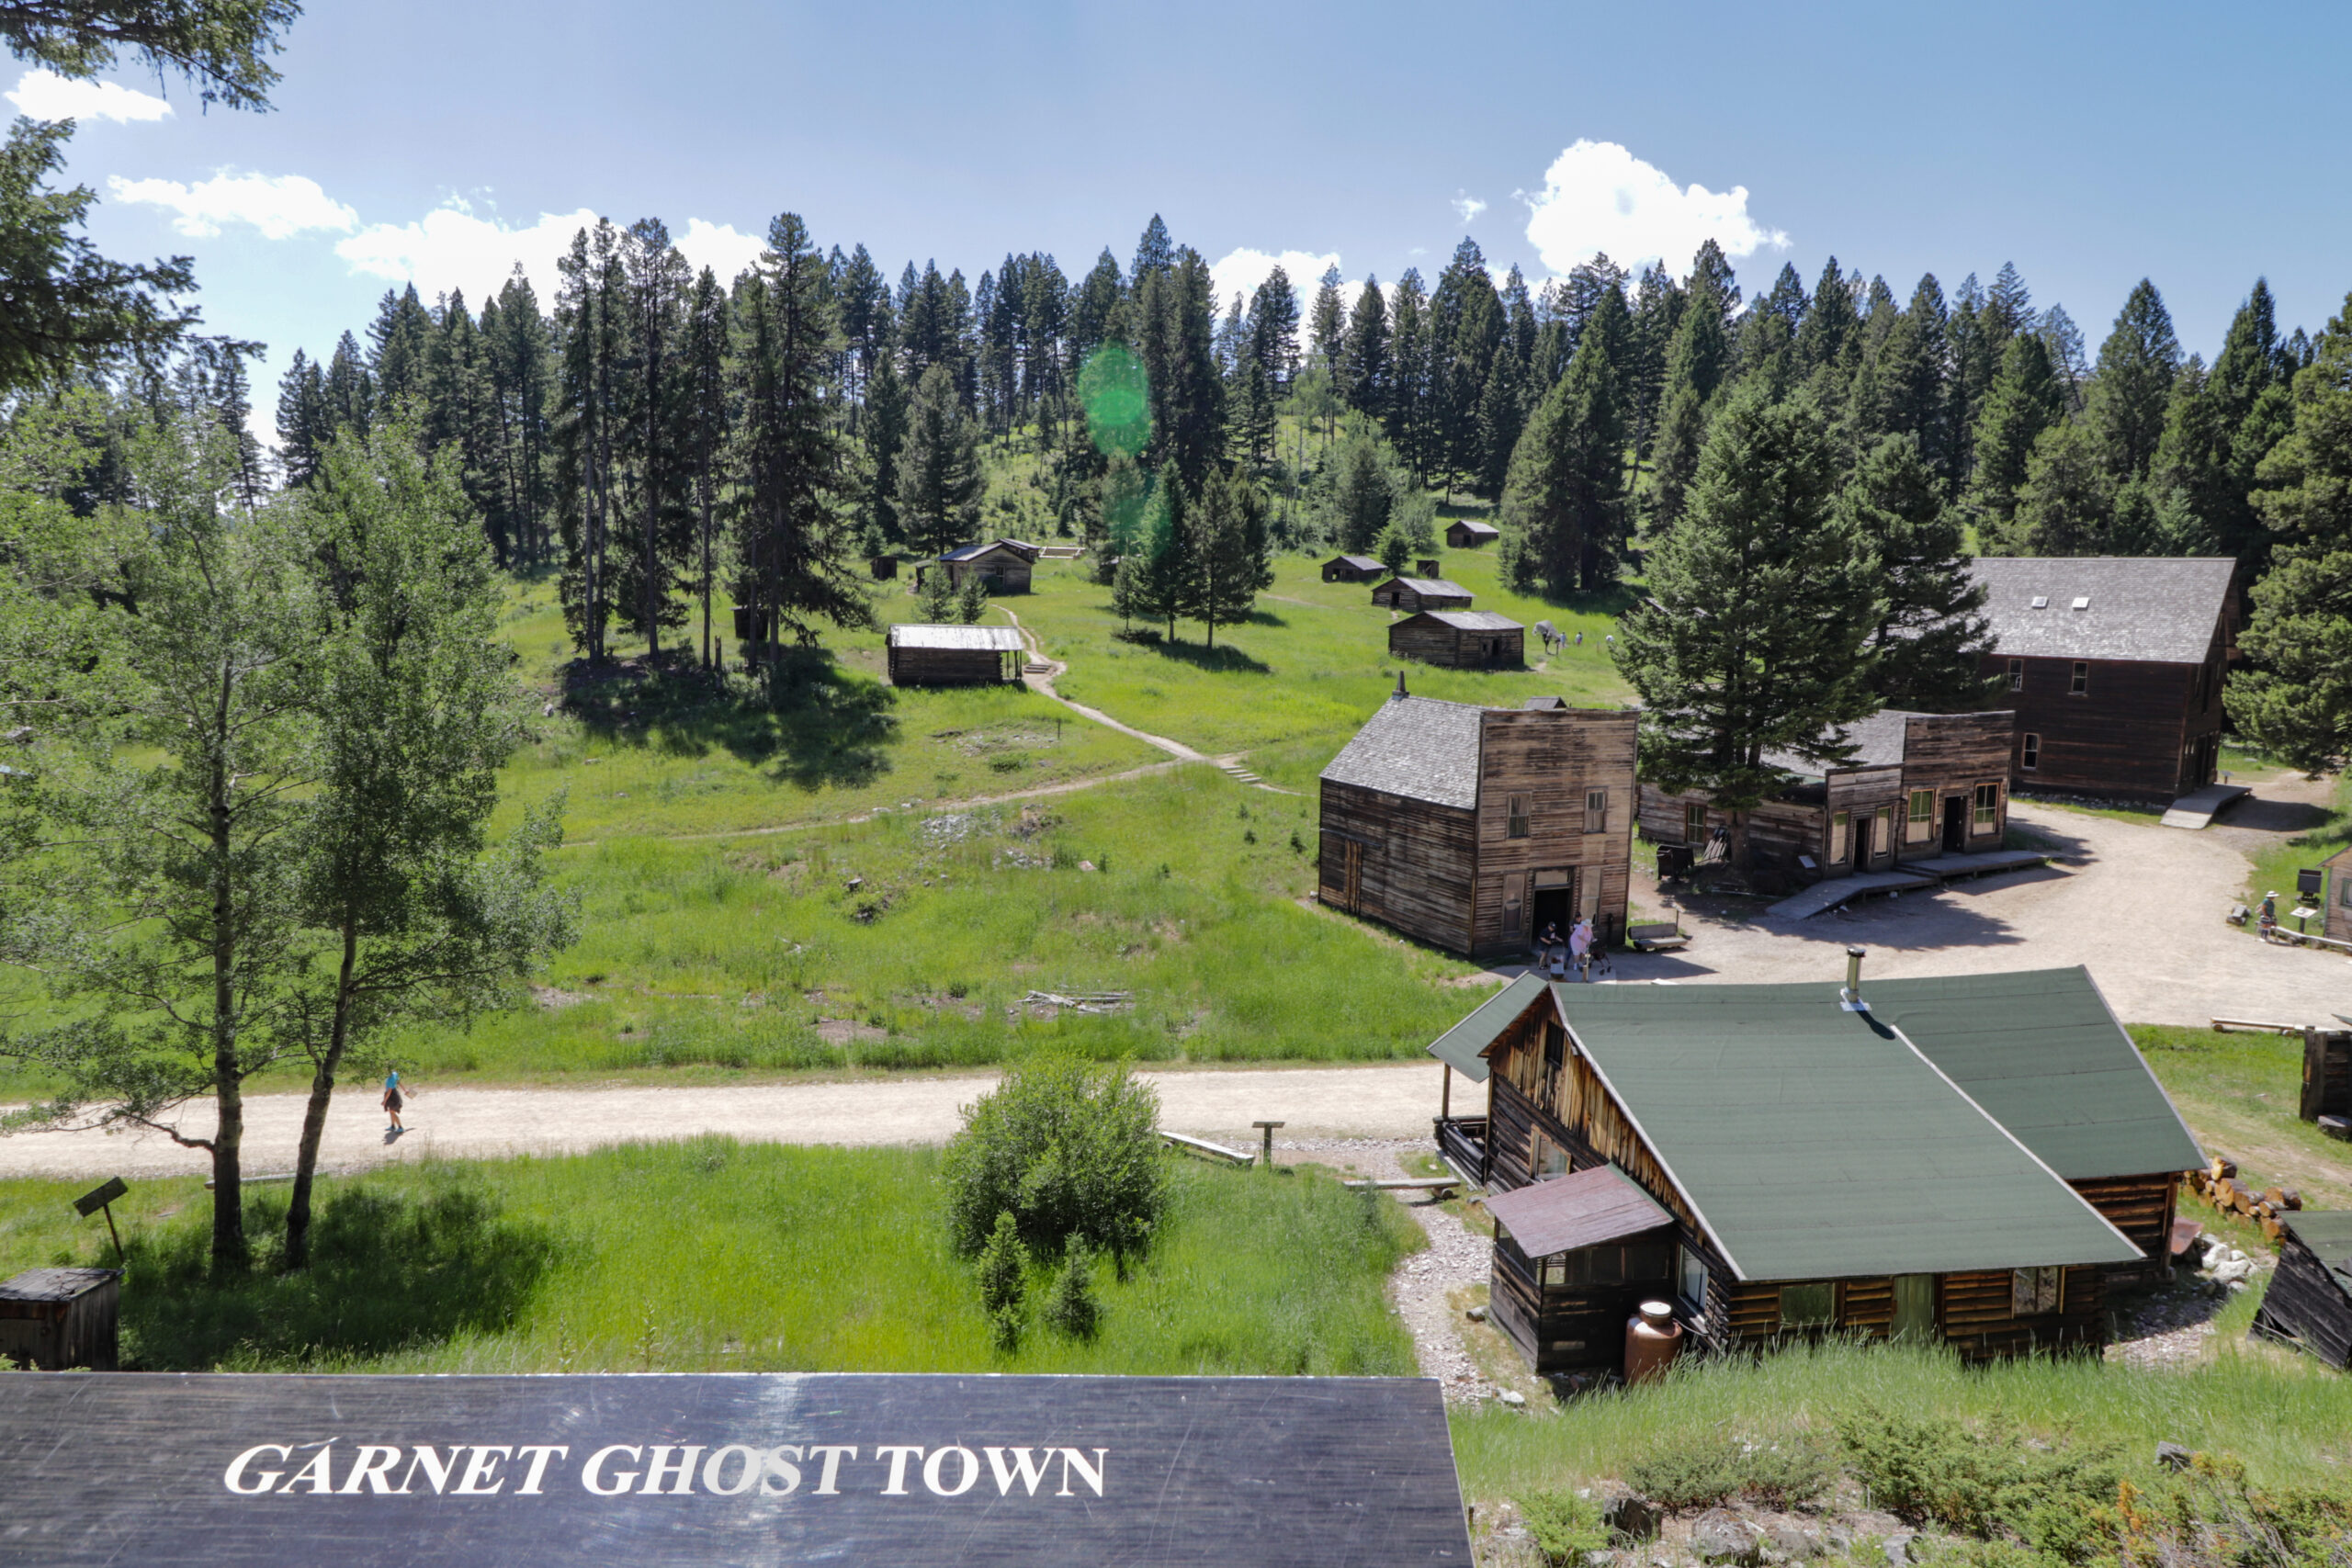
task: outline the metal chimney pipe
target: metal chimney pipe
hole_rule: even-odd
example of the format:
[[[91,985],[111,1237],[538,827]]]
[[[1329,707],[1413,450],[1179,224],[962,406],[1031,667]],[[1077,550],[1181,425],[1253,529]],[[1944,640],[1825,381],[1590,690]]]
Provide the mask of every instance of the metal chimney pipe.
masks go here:
[[[1868,1011],[1868,1005],[1862,998],[1860,993],[1860,979],[1861,964],[1866,950],[1860,945],[1849,945],[1846,950],[1848,959],[1846,983],[1841,991],[1841,1007],[1847,1011]]]

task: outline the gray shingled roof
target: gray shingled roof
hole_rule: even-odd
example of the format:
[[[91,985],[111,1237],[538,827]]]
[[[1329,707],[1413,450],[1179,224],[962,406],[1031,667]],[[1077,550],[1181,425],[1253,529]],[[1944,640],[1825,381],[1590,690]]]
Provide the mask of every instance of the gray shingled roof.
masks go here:
[[[1375,587],[1400,586],[1422,596],[1451,596],[1467,599],[1472,597],[1470,591],[1450,581],[1424,579],[1399,575]]]
[[[1324,565],[1344,565],[1353,570],[1366,571],[1377,571],[1385,570],[1382,562],[1375,558],[1363,556],[1341,554]]]
[[[1476,805],[1481,707],[1408,695],[1388,700],[1322,772],[1321,780],[1466,809]]]
[[[1017,630],[1012,627],[922,624],[896,624],[888,628],[888,647],[943,650],[1006,652],[1022,650],[1023,647]]]
[[[1459,630],[1481,632],[1494,632],[1523,630],[1522,625],[1498,612],[1468,610],[1464,611],[1428,611],[1408,618],[1402,626],[1417,619],[1431,619]]]
[[[2235,562],[2227,558],[1981,558],[1973,562],[1973,575],[1987,591],[1986,615],[1996,654],[2006,657],[2130,660],[2191,664],[2202,662],[2230,590]],[[2088,600],[2085,609],[2072,608],[2076,600]]]
[[[1858,746],[1856,756],[1846,767],[1900,765],[1905,760],[1907,721],[1913,715],[1906,710],[1883,710],[1844,727],[1843,738]],[[1763,759],[1768,764],[1804,778],[1821,778],[1824,773],[1823,765],[1785,751],[1768,752]]]
[[[1001,548],[1008,549],[1025,559],[1034,559],[1037,547],[1022,541],[1007,538],[1000,538],[995,540],[966,545],[945,553],[939,558],[944,561],[962,562],[973,559]]]
[[[1460,526],[1475,534],[1488,537],[1499,537],[1499,530],[1495,525],[1467,519],[1457,519],[1448,526]]]

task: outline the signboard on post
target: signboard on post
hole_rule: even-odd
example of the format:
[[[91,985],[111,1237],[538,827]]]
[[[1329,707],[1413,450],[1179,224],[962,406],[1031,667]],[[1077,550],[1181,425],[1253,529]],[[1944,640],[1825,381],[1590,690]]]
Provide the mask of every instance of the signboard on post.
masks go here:
[[[0,1561],[288,1564],[625,1563],[639,1568],[752,1562],[979,1565],[1252,1564],[1254,1568],[1472,1563],[1441,1394],[1430,1380],[1026,1377],[836,1374],[454,1377],[58,1373],[0,1378],[0,1495],[8,1499]]]

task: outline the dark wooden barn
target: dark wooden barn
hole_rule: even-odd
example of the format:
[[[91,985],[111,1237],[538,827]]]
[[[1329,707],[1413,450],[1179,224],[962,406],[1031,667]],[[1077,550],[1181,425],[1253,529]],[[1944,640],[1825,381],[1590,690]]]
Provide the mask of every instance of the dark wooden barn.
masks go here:
[[[2162,1267],[2177,1174],[2203,1156],[2082,969],[1864,984],[1858,1011],[1837,984],[1606,987],[1519,978],[1430,1047],[1453,1071],[1487,1084],[1487,1114],[1441,1120],[1440,1151],[1487,1188],[1498,1223],[1490,1300],[1493,1318],[1540,1372],[1617,1369],[1625,1321],[1641,1299],[1669,1299],[1691,1342],[1704,1351],[1835,1334],[1944,1341],[1970,1359],[2101,1345],[2107,1333],[2103,1294],[2113,1273]],[[1564,1179],[1585,1186],[1559,1199],[1518,1195]],[[1605,1235],[1562,1227],[1598,1212],[1609,1214]],[[1652,1217],[1621,1188],[1634,1188],[1658,1213]]]
[[[975,576],[983,581],[991,594],[1031,592],[1034,564],[1039,554],[1038,547],[1016,540],[1001,539],[963,546],[917,568],[918,584],[934,570],[946,570],[952,586],[960,589]]]
[[[1895,868],[1901,862],[1999,849],[2006,830],[2012,716],[2005,712],[1946,715],[1884,710],[1845,729],[1857,752],[1849,763],[1826,768],[1787,753],[1767,757],[1791,777],[1787,789],[1748,811],[1747,832],[1754,862],[1796,882]],[[1641,828],[1656,842],[1702,845],[1731,818],[1700,791],[1668,792],[1645,783],[1640,796]]]
[[[1459,518],[1449,524],[1444,532],[1446,543],[1451,548],[1477,548],[1495,542],[1499,538],[1499,529],[1493,525]]]
[[[1429,610],[1469,609],[1474,596],[1460,585],[1445,580],[1398,576],[1376,584],[1372,591],[1373,604],[1409,614]]]
[[[28,1269],[0,1283],[0,1369],[12,1362],[40,1370],[118,1370],[120,1269],[51,1267]]]
[[[2352,1370],[2352,1211],[2305,1211],[2279,1214],[2278,1262],[2250,1329],[2252,1334],[2296,1346],[2335,1368]]]
[[[2304,1031],[2304,1059],[2299,1102],[2299,1117],[2312,1122],[2323,1116],[2342,1117],[2352,1116],[2352,1030],[2308,1026]],[[2336,1022],[2352,1024],[2352,1020],[2338,1014]]]
[[[1012,627],[950,625],[900,624],[889,626],[887,638],[888,677],[892,685],[960,685],[1017,682],[1026,651],[1017,630]]]
[[[2234,561],[2227,558],[1980,558],[1973,565],[1973,579],[1986,590],[1992,645],[1983,668],[1997,687],[1987,703],[2017,713],[2014,788],[2165,802],[2214,782],[2218,763],[2224,681],[2235,650]]]
[[[1324,563],[1321,569],[1322,581],[1326,582],[1373,581],[1386,575],[1386,569],[1378,559],[1365,556],[1342,554]]]
[[[1521,668],[1524,663],[1524,627],[1519,623],[1493,611],[1425,611],[1389,625],[1387,648],[1392,655],[1442,666],[1468,669]]]
[[[1630,879],[1635,712],[1553,707],[1502,710],[1409,696],[1400,688],[1322,772],[1320,786],[1319,897],[1324,902],[1451,952],[1492,958],[1517,958],[1548,924],[1566,933],[1578,917],[1592,917],[1597,935],[1613,942],[1623,931]]]

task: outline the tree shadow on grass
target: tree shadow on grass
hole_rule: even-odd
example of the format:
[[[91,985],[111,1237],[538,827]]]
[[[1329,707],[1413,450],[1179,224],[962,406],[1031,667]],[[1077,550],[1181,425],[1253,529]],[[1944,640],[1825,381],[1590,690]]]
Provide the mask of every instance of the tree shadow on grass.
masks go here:
[[[1271,666],[1227,644],[1212,646],[1186,641],[1170,642],[1163,638],[1155,649],[1162,657],[1187,663],[1205,671],[1219,673],[1236,672],[1256,674],[1271,674]]]
[[[208,1275],[209,1226],[192,1225],[130,1243],[121,1306],[128,1367],[143,1371],[293,1370],[432,1346],[462,1332],[494,1332],[513,1323],[561,1249],[556,1237],[538,1224],[506,1217],[492,1197],[467,1186],[416,1192],[374,1190],[361,1185],[335,1192],[320,1208],[312,1229],[312,1264],[290,1273],[276,1268],[275,1238],[282,1237],[285,1195],[277,1191],[248,1203],[248,1235],[273,1240],[246,1276],[218,1281]]]
[[[767,770],[775,780],[812,791],[827,785],[855,787],[870,784],[891,767],[885,749],[896,734],[895,692],[878,681],[841,666],[829,649],[793,648],[780,653],[772,682],[718,681],[687,667],[618,665],[598,678],[576,677],[567,692],[566,708],[592,731],[614,744],[651,748],[676,758],[699,757],[717,748]]]

